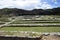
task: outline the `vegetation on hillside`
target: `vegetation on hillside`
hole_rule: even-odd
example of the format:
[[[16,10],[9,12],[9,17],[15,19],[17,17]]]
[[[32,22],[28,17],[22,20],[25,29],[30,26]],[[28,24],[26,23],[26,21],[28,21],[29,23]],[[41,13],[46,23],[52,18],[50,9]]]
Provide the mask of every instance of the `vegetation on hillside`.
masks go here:
[[[3,16],[10,16],[8,17],[14,16],[27,15],[60,15],[60,7],[51,9],[42,10],[44,9],[39,9],[27,10],[14,8],[6,8],[0,9],[0,17]]]

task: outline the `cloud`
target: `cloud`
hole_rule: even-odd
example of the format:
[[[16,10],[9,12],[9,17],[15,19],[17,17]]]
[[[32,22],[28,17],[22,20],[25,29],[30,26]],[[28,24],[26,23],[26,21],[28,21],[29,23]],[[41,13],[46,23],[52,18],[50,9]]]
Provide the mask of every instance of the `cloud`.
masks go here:
[[[53,7],[46,2],[42,2],[44,3],[40,5],[42,5],[41,8],[44,9],[49,9]]]
[[[52,0],[52,2],[55,2],[53,3],[58,4],[57,0]]]
[[[52,6],[46,2],[42,2],[42,0],[0,0],[0,8],[8,7],[9,8],[16,8],[25,9],[29,10],[37,8],[36,9],[42,8],[40,9],[45,9],[52,8]]]

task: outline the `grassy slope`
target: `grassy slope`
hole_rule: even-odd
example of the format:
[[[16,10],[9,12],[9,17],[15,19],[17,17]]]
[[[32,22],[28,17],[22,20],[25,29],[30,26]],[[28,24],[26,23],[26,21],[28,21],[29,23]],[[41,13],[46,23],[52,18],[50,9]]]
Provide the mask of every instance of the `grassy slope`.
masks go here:
[[[31,31],[42,32],[60,32],[60,27],[3,27],[5,28],[0,28],[0,30],[9,31]]]
[[[0,28],[0,30],[11,31],[16,31],[14,30],[19,31],[31,31],[44,32],[60,32],[60,27],[2,27],[4,28]],[[55,18],[55,16],[48,16],[50,15],[46,16],[46,18],[44,15],[43,20],[46,19],[47,20],[51,18],[51,17]],[[4,18],[2,19],[0,17],[0,20],[3,20],[4,22],[5,19]],[[59,24],[60,22],[60,21],[58,22]],[[60,17],[60,16],[56,16],[59,17]],[[18,22],[20,22],[19,20]],[[42,17],[41,16],[41,18],[42,18]],[[47,19],[47,17],[48,17],[48,18]],[[20,18],[19,17],[19,19],[20,19]],[[28,22],[27,21],[27,23],[28,23]],[[54,22],[53,21],[53,23],[54,23]]]

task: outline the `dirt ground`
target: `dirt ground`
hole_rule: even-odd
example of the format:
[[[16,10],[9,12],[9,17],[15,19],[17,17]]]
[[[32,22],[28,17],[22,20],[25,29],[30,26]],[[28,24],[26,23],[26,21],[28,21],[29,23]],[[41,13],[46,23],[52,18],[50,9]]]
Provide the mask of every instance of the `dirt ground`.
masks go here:
[[[60,40],[60,36],[56,35],[50,35],[46,36],[43,36],[41,40]]]

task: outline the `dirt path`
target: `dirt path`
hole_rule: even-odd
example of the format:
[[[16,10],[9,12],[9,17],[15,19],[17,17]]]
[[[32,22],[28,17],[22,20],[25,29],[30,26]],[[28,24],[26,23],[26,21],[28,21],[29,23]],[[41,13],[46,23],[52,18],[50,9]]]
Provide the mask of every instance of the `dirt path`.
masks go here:
[[[7,22],[4,24],[0,25],[0,27],[2,27],[8,25],[13,22],[18,18],[16,16],[16,18],[10,21],[11,22]]]

